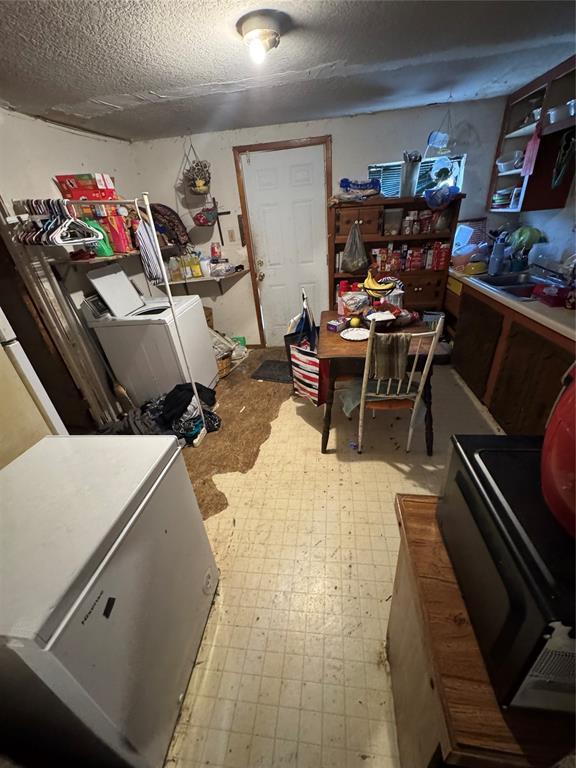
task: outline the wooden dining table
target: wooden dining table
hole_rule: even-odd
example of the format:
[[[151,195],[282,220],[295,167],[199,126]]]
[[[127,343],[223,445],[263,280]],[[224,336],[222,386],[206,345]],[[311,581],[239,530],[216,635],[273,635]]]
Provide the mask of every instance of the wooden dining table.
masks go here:
[[[351,341],[343,339],[339,333],[327,330],[327,322],[338,317],[336,311],[325,311],[321,313],[319,338],[317,352],[319,360],[329,360],[329,379],[323,424],[321,448],[322,453],[326,454],[331,424],[331,418],[336,380],[340,377],[359,377],[363,375],[367,346],[367,341]],[[425,439],[427,453],[430,457],[433,453],[432,389],[431,382],[434,365],[432,364],[423,388],[422,399],[425,405]],[[430,332],[431,327],[421,322],[406,326],[387,330],[386,333],[419,333]],[[430,342],[426,338],[421,345],[421,361],[417,369],[423,367]],[[409,353],[409,362],[412,353],[412,362],[419,339],[413,339]],[[440,355],[435,354],[434,360],[439,361]]]

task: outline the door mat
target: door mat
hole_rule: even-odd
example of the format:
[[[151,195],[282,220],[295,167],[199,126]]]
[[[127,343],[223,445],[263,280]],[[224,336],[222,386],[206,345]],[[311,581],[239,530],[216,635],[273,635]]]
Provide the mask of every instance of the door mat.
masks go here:
[[[265,360],[251,375],[252,379],[283,383],[292,383],[292,378],[288,361],[284,360]]]

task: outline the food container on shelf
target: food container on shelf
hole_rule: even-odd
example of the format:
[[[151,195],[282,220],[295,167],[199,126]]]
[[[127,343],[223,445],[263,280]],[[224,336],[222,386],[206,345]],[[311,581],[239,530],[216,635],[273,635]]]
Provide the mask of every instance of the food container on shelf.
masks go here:
[[[502,173],[517,169],[522,166],[524,154],[522,150],[519,150],[507,153],[499,157],[496,161],[499,173]]]
[[[563,120],[570,116],[570,109],[568,103],[554,107],[553,107],[548,110],[547,117],[550,124],[554,124]]]

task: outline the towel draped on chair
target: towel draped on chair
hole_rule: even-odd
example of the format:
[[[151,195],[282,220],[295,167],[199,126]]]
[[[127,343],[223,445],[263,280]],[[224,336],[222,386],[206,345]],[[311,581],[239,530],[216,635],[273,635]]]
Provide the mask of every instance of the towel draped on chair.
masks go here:
[[[395,333],[393,334],[375,334],[374,339],[374,344],[372,362],[371,378],[403,380],[406,374],[408,354],[412,336],[405,333]]]

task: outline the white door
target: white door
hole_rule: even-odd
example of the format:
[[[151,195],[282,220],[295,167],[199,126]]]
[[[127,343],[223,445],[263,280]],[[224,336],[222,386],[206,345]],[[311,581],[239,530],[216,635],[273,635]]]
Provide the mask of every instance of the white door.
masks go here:
[[[282,346],[288,323],[302,308],[301,290],[305,290],[317,324],[320,318],[320,312],[328,308],[327,225],[324,144],[283,150],[254,152],[242,154],[242,166],[250,227],[259,286],[266,346]]]

